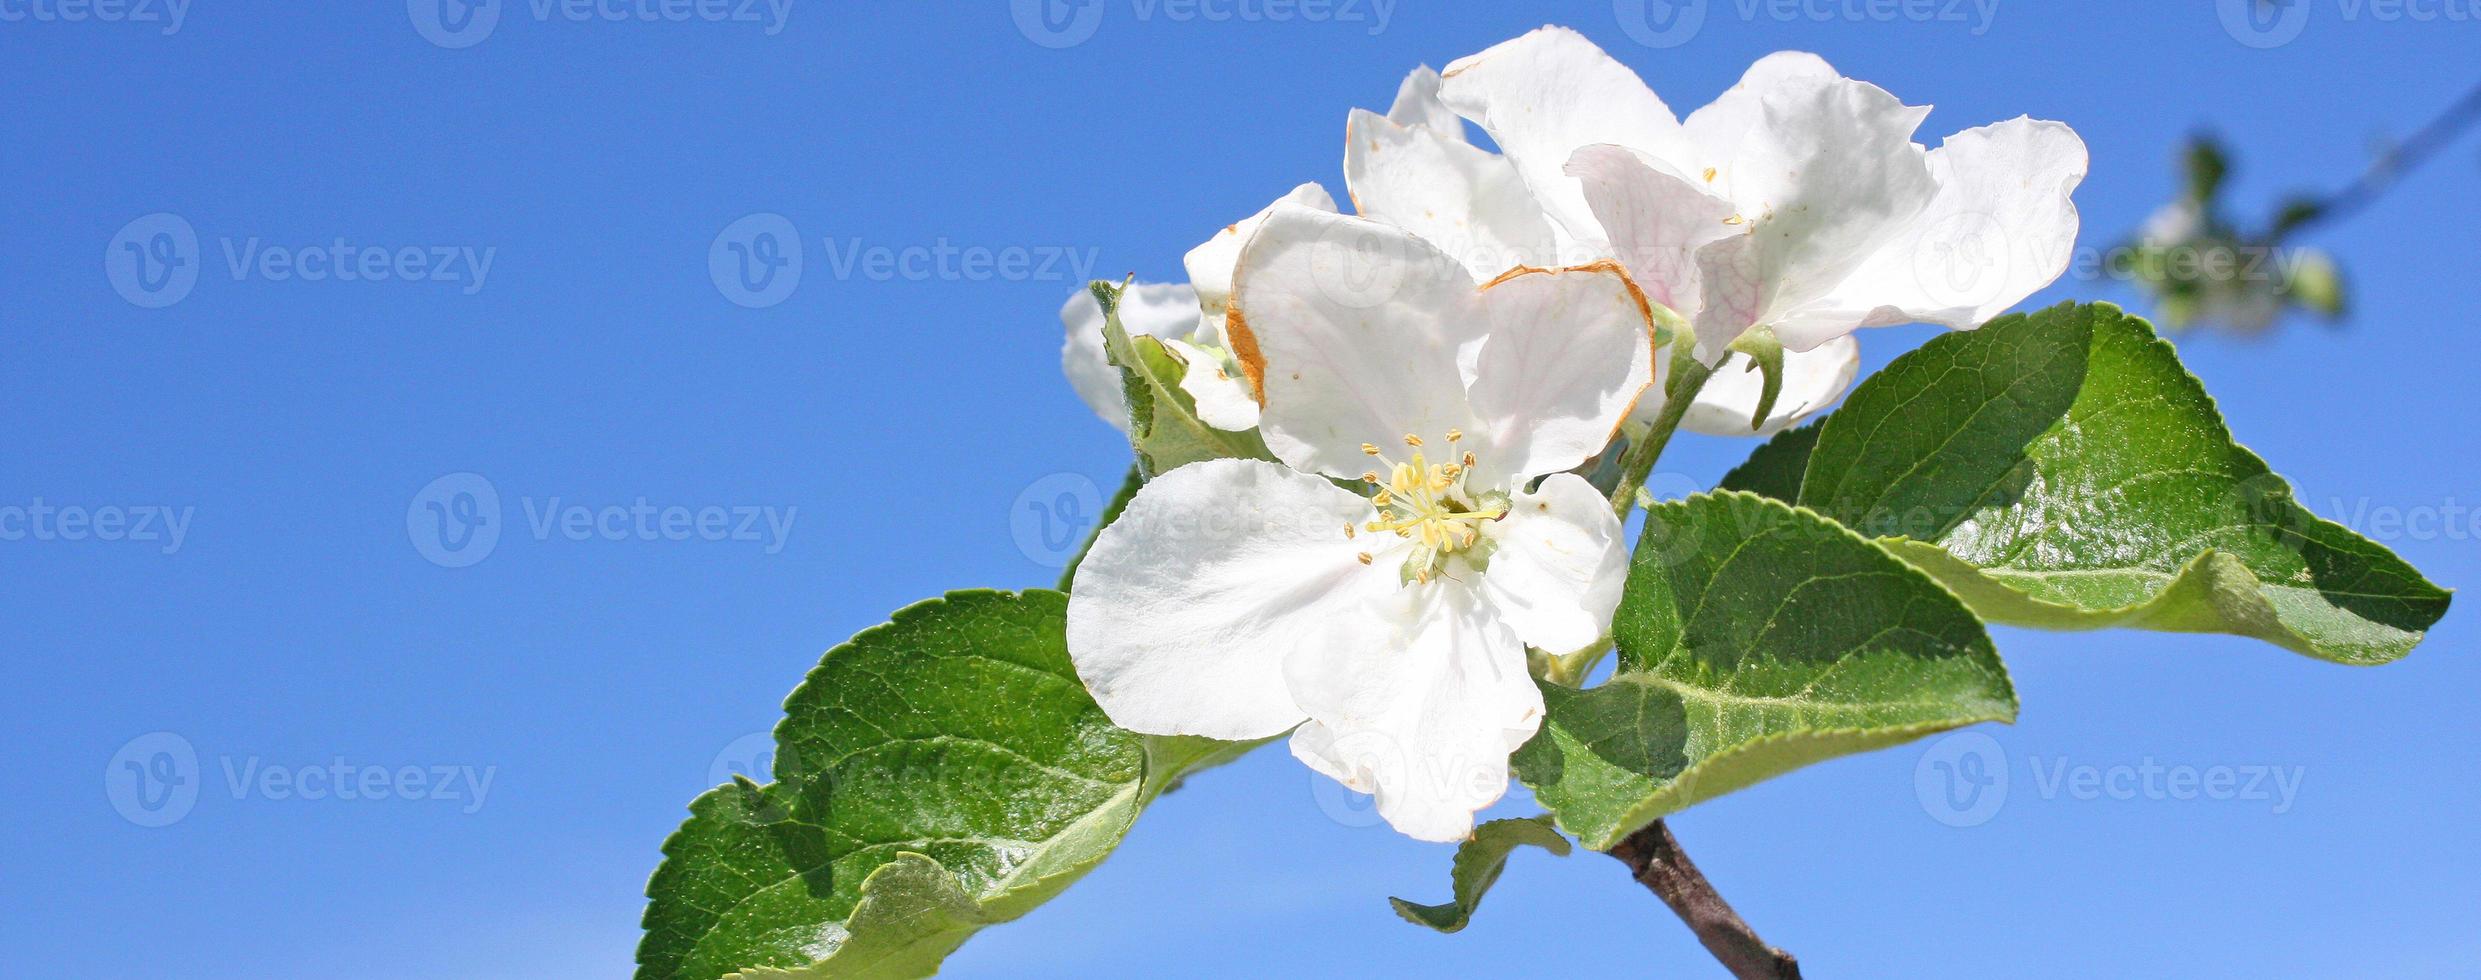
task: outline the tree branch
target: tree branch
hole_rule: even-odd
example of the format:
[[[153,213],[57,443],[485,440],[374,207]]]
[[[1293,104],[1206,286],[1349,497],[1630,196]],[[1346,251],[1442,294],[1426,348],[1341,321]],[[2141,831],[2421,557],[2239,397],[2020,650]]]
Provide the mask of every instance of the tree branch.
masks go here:
[[[2481,120],[2481,86],[2476,86],[2436,117],[2396,145],[2380,153],[2367,169],[2351,184],[2321,199],[2311,201],[2299,217],[2275,227],[2268,239],[2278,241],[2290,233],[2317,223],[2343,219],[2361,210],[2393,187],[2397,181],[2455,139],[2464,129]]]
[[[1740,980],[1800,980],[1800,971],[1794,956],[1765,943],[1715,890],[1682,850],[1662,820],[1658,819],[1625,838],[1608,853],[1628,866],[1634,879],[1655,893],[1692,931],[1715,958]]]

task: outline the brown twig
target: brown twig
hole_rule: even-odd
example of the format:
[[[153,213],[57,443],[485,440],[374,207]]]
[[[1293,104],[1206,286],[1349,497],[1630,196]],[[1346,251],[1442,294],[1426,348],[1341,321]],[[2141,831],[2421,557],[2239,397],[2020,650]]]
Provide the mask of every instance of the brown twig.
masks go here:
[[[1739,980],[1799,980],[1800,972],[1795,957],[1765,943],[1727,903],[1681,849],[1663,821],[1658,819],[1628,836],[1607,853],[1629,866],[1634,879],[1655,893],[1687,925],[1711,954]]]

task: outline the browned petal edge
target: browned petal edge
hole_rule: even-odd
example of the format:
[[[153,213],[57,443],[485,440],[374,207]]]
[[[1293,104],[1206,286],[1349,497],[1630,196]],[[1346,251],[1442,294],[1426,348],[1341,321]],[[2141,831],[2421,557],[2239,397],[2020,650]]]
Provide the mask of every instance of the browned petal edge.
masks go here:
[[[1265,403],[1264,377],[1265,367],[1264,357],[1239,303],[1240,283],[1236,274],[1232,295],[1226,301],[1225,340],[1251,386],[1254,398],[1262,408]]]
[[[1659,333],[1652,317],[1650,300],[1624,267],[1615,260],[1606,258],[1578,265],[1554,268],[1519,265],[1511,268],[1479,287],[1480,291],[1486,291],[1501,284],[1526,275],[1568,273],[1572,272],[1607,273],[1617,276],[1637,305],[1644,323],[1649,343],[1649,381],[1633,396],[1606,439],[1606,444],[1617,439],[1626,420],[1633,415],[1644,394],[1659,383],[1662,353],[1659,347]]]

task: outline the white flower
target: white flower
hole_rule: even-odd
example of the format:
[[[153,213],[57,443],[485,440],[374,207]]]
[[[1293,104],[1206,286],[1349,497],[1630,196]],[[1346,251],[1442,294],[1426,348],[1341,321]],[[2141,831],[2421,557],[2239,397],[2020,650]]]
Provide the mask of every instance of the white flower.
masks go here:
[[[1511,267],[1572,265],[1615,256],[1596,226],[1579,238],[1553,219],[1508,158],[1473,146],[1465,135],[1465,122],[1439,99],[1440,75],[1423,67],[1406,78],[1388,115],[1355,109],[1348,123],[1345,169],[1348,191],[1358,214],[1410,229],[1454,255],[1478,278],[1485,280]],[[1845,341],[1787,355],[1785,389],[1759,434],[1770,434],[1828,406],[1858,373],[1857,345]],[[1718,375],[1698,394],[1683,424],[1692,430],[1723,435],[1749,435],[1760,392],[1760,376],[1735,370]],[[1651,421],[1664,404],[1658,390],[1638,407],[1639,421]]]
[[[1125,292],[1120,312],[1122,324],[1131,336],[1146,335],[1160,339],[1188,365],[1179,385],[1195,400],[1201,420],[1217,428],[1241,432],[1258,426],[1258,406],[1230,354],[1223,336],[1224,311],[1230,295],[1234,263],[1243,241],[1274,208],[1289,204],[1334,211],[1333,198],[1317,183],[1304,183],[1250,217],[1227,227],[1189,252],[1183,261],[1191,278],[1191,285],[1136,283]],[[1095,413],[1125,432],[1129,427],[1128,409],[1119,370],[1109,362],[1103,346],[1103,313],[1088,289],[1080,287],[1060,310],[1066,332],[1061,365],[1073,388]]]
[[[1718,364],[1731,343],[1752,327],[1769,327],[1791,352],[1833,350],[1858,328],[1918,321],[1969,330],[2056,279],[2069,260],[2079,220],[2069,197],[2086,172],[2085,145],[2066,125],[2023,118],[1960,132],[1932,151],[1910,141],[1928,108],[1907,106],[1875,86],[1842,77],[1817,56],[1786,51],[1761,59],[1725,95],[1681,121],[1636,75],[1572,30],[1544,28],[1453,63],[1444,73],[1439,99],[1489,133],[1547,213],[1562,248],[1605,249],[1626,264],[1646,294],[1690,319],[1705,363]],[[1849,355],[1802,363],[1796,355],[1787,362],[1784,401],[1830,400],[1849,380]],[[1734,369],[1715,380],[1755,388]]]
[[[1261,432],[1281,463],[1225,459],[1182,466],[1147,483],[1080,565],[1071,592],[1066,639],[1078,672],[1115,724],[1141,732],[1255,740],[1292,730],[1292,752],[1316,770],[1375,797],[1380,814],[1403,833],[1440,842],[1468,836],[1475,813],[1505,793],[1508,754],[1536,732],[1543,709],[1524,648],[1570,653],[1605,635],[1626,574],[1621,526],[1606,501],[1571,469],[1601,451],[1652,378],[1652,322],[1637,290],[1614,265],[1514,272],[1479,287],[1463,265],[1421,238],[1386,224],[1289,206],[1271,214],[1243,249],[1227,331],[1263,406]]]

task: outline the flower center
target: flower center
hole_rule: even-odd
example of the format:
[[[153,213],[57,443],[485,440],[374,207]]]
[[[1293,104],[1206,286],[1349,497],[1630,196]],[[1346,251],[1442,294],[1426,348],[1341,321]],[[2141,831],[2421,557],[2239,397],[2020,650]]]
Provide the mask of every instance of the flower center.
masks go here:
[[[1460,555],[1467,563],[1479,564],[1486,556],[1481,525],[1505,516],[1509,506],[1503,495],[1485,494],[1478,499],[1465,487],[1465,478],[1475,464],[1474,454],[1468,451],[1445,462],[1430,461],[1419,436],[1407,433],[1402,440],[1413,450],[1409,460],[1392,460],[1375,444],[1365,444],[1361,449],[1384,467],[1364,473],[1363,480],[1377,487],[1371,498],[1380,516],[1362,527],[1371,533],[1393,533],[1418,544],[1403,570],[1407,579],[1424,583],[1442,572],[1448,558]],[[1451,446],[1463,439],[1460,430],[1450,429],[1445,436]]]

